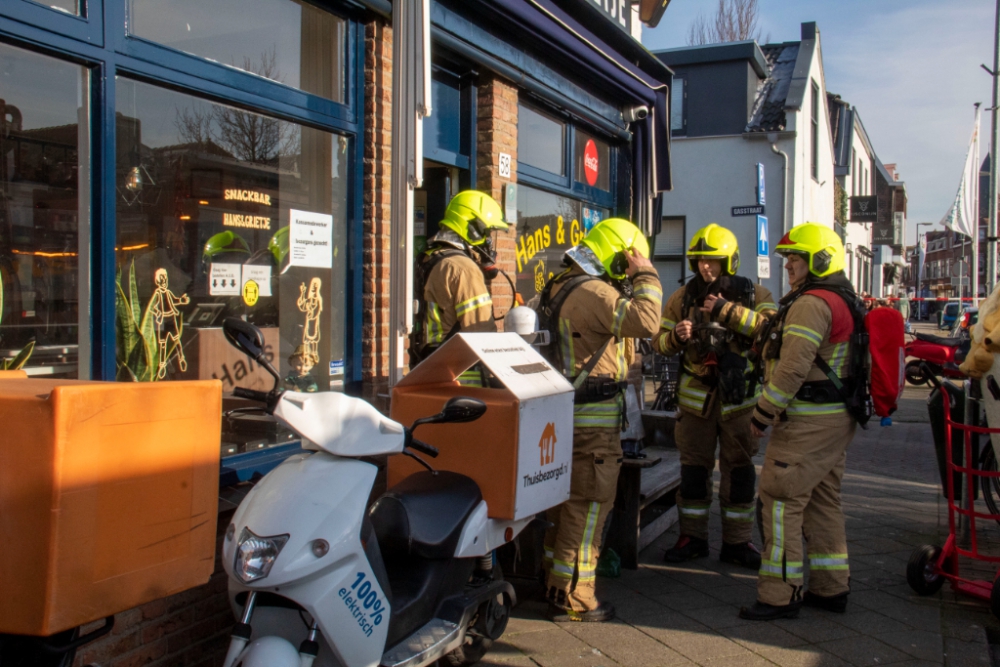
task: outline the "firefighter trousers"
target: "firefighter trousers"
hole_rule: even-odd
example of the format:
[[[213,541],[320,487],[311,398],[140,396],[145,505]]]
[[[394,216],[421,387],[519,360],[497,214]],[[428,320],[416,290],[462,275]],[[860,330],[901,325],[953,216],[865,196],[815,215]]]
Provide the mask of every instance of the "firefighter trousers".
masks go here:
[[[583,612],[596,609],[598,604],[595,594],[596,567],[605,523],[614,503],[622,457],[619,429],[599,428],[578,429],[574,430],[574,444],[570,499],[547,512],[548,520],[554,524],[545,534],[545,549],[546,589],[550,602],[562,608]]]
[[[847,448],[853,437],[856,423],[846,412],[832,415],[817,415],[781,422],[775,426],[768,445],[759,485],[759,520],[763,536],[762,562],[758,579],[758,600],[778,607],[801,600],[804,573],[803,538],[807,542],[810,591],[821,596],[834,596],[849,591],[849,572],[847,546],[841,502],[841,483],[845,466]]]
[[[719,492],[722,520],[723,542],[730,544],[743,544],[752,540],[756,471],[752,459],[759,449],[759,441],[750,431],[750,409],[723,421],[721,402],[713,399],[708,415],[703,416],[679,409],[675,430],[675,440],[680,454],[681,470],[681,486],[677,493],[677,501],[681,535],[706,540],[708,536],[708,526],[713,493],[712,474],[716,465],[716,442],[718,446],[721,479]]]

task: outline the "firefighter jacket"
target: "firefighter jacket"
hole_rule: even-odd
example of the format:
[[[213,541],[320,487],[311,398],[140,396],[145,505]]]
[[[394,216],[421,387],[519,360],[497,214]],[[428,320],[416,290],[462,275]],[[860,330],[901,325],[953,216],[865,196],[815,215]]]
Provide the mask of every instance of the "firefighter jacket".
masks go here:
[[[425,345],[434,347],[443,343],[458,323],[461,332],[495,332],[496,327],[493,317],[492,300],[479,266],[467,255],[455,255],[441,260],[427,276],[424,287],[424,298],[426,302],[426,313],[424,325]],[[430,253],[442,252],[447,248],[438,248]]]
[[[711,314],[701,313],[701,302],[693,303],[687,313],[683,313],[686,286],[675,291],[668,300],[663,310],[659,331],[653,341],[654,350],[668,356],[684,352],[683,361],[677,388],[678,406],[683,410],[700,415],[704,414],[714,383],[712,370],[706,366],[696,346],[694,336],[684,342],[680,341],[675,331],[677,324],[686,319],[694,323],[710,320],[721,324],[736,334],[728,343],[728,350],[744,359],[748,379],[752,372],[752,366],[747,359],[752,342],[758,333],[763,330],[776,311],[776,306],[769,290],[761,285],[754,285],[754,307],[750,308],[734,300],[728,301],[720,297]],[[755,390],[738,403],[722,405],[722,420],[727,420],[753,408],[760,393],[760,386],[755,383],[751,383]]]
[[[811,385],[819,387],[829,383],[828,377],[816,364],[817,353],[838,377],[845,378],[850,375],[850,342],[854,324],[850,310],[842,298],[827,290],[821,297],[815,291],[823,288],[819,283],[815,288],[795,298],[763,343],[762,355],[764,362],[764,386],[751,419],[762,431],[778,419],[803,420],[815,415],[847,414],[847,409],[841,398],[829,390],[824,391],[820,401],[810,395]]]
[[[577,287],[569,294],[559,311],[557,336],[564,367],[560,369],[571,381],[610,338],[614,338],[590,373],[591,378],[606,378],[621,382],[625,381],[631,358],[632,342],[625,339],[650,337],[655,333],[662,300],[662,292],[658,276],[651,266],[640,270],[632,277],[633,299],[625,298],[615,287],[603,280],[590,280]],[[616,398],[604,402],[574,404],[574,428],[620,428],[623,405],[623,397],[620,392]],[[557,294],[566,279],[584,273],[579,267],[575,267],[559,278],[552,288],[553,297]]]

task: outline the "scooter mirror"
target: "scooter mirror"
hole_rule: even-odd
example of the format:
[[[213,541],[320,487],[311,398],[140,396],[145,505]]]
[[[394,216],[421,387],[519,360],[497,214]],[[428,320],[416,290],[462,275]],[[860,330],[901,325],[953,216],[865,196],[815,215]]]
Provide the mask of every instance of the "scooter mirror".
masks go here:
[[[263,354],[264,345],[263,334],[256,326],[236,317],[227,317],[223,323],[223,331],[226,338],[229,343],[255,360],[259,360]]]
[[[483,415],[487,408],[486,404],[482,401],[478,399],[467,397],[453,397],[447,401],[440,414],[440,422],[445,423],[458,423],[475,421]]]

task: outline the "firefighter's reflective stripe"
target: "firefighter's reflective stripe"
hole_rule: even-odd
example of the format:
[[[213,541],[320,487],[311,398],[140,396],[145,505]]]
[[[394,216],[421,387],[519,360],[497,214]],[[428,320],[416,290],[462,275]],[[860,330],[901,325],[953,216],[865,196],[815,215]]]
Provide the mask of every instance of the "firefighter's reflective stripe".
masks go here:
[[[625,357],[626,346],[624,340],[616,345],[616,360],[617,366],[616,381],[620,382],[625,381],[627,377],[628,367]]]
[[[633,295],[635,299],[641,299],[655,302],[657,310],[660,310],[662,306],[662,290],[658,285],[648,284],[643,284],[633,290]]]
[[[751,336],[756,328],[761,323],[764,318],[758,313],[747,308],[743,308],[741,317],[738,323],[738,333],[742,334],[746,336]]]
[[[573,564],[561,560],[553,559],[551,568],[550,569],[550,573],[556,576],[569,579],[573,578],[575,569]]]
[[[477,367],[474,367],[466,371],[458,377],[458,381],[461,386],[472,387],[483,387],[482,374]]]
[[[794,396],[780,389],[771,382],[768,382],[763,389],[763,397],[779,408],[779,410],[784,409],[793,401]]]
[[[578,581],[586,581],[595,579],[595,569],[590,565],[597,560],[592,558],[592,553],[597,521],[600,514],[601,503],[594,501],[589,504],[584,530],[581,542],[578,559],[578,570],[579,572]]]
[[[765,311],[776,311],[777,307],[775,303],[771,302],[765,302],[757,305],[754,310],[757,313],[761,313]]]
[[[554,556],[554,548],[546,545],[543,548],[543,563],[549,564],[553,562]]]
[[[784,328],[783,333],[789,335],[800,337],[814,344],[818,347],[822,342],[824,336],[810,328],[796,324],[789,324]]]
[[[848,554],[810,554],[809,559],[810,570],[848,570]]]
[[[574,428],[618,428],[621,424],[621,408],[617,399],[608,402],[580,404],[574,405]]]
[[[673,320],[665,317],[661,318],[660,326],[662,330],[669,332],[676,327],[676,322]]]
[[[621,338],[621,327],[630,306],[630,302],[624,299],[618,301],[615,310],[611,329],[611,333],[617,338]]]
[[[679,505],[679,512],[686,517],[700,518],[709,516],[710,506],[702,504],[688,504]]]
[[[798,400],[793,400],[787,407],[785,411],[788,416],[804,416],[827,415],[837,414],[846,412],[846,407],[843,402],[831,403],[814,403]]]
[[[677,392],[678,400],[678,404],[691,410],[700,412],[704,407],[708,395],[707,391],[696,388],[692,385],[694,381],[694,377],[686,373],[683,374],[679,383]]]
[[[838,377],[842,377],[846,375],[846,369],[848,360],[849,342],[843,342],[835,344],[828,364],[830,368]]]
[[[725,404],[722,405],[722,412],[723,416],[727,416],[733,413],[751,408],[756,404],[761,392],[759,385],[758,385],[755,391],[754,395],[747,397],[742,403],[729,405]]]
[[[564,363],[563,374],[568,377],[575,375],[575,360],[573,346],[572,328],[569,320],[564,318],[560,318],[559,323],[559,334],[563,363]]]
[[[484,293],[458,303],[455,307],[456,316],[460,318],[467,313],[479,308],[492,305],[491,297],[489,293]]]
[[[441,318],[441,312],[438,304],[431,302],[427,302],[427,313],[425,325],[426,335],[426,345],[435,345],[443,342],[445,333],[443,329]]]
[[[780,501],[775,501],[772,508],[772,536],[773,546],[768,558],[763,558],[760,570],[760,575],[783,578],[784,574],[782,564],[784,553],[784,535],[783,522],[785,504]]]
[[[754,520],[755,511],[753,507],[747,508],[723,507],[722,510],[722,515],[723,519],[747,522],[753,522]]]

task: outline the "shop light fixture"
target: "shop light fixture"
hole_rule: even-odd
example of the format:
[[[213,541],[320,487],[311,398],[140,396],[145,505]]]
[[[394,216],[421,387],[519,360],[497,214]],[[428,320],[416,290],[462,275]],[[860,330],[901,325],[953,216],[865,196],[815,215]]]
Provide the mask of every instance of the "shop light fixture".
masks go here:
[[[189,215],[181,215],[180,217],[179,215],[179,220],[183,221],[187,221],[191,220],[191,216]]]

